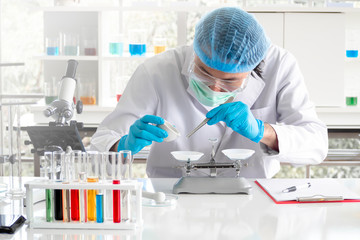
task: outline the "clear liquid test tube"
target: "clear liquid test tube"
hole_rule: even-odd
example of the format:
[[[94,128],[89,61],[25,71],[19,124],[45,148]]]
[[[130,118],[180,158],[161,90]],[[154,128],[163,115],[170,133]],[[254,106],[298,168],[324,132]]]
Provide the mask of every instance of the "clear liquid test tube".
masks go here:
[[[80,222],[87,222],[87,190],[85,189],[81,189],[79,193],[80,193],[80,217]],[[87,180],[86,178],[87,168],[87,154],[84,152],[82,152],[80,162],[80,169],[78,177],[80,183],[86,184]]]
[[[120,168],[121,174],[121,181],[131,180],[132,176],[132,152],[128,150],[124,150],[119,152],[120,154],[120,160],[121,164]],[[131,191],[129,190],[121,190],[121,222],[126,222],[130,220],[131,220]]]
[[[67,148],[63,161],[63,163],[61,166],[63,178],[62,184],[69,184],[71,179],[71,173],[72,169],[71,162],[71,148]],[[70,217],[71,219],[70,212],[70,190],[68,189],[63,189],[62,191],[63,205],[63,221],[66,222],[70,222]]]

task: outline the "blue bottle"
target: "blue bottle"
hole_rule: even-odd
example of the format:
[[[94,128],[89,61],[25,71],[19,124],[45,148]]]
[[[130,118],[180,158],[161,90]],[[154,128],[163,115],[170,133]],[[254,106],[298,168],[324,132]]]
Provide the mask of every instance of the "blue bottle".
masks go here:
[[[132,57],[133,56],[144,56],[146,52],[146,44],[129,44],[129,51]]]
[[[346,57],[351,58],[357,58],[358,56],[358,50],[346,50]]]

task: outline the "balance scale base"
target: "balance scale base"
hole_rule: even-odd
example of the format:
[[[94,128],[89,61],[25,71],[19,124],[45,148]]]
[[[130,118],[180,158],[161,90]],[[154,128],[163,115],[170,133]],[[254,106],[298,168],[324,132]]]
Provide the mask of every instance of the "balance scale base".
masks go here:
[[[234,178],[229,178],[207,177],[182,177],[174,184],[173,191],[174,194],[188,193],[197,194],[213,194],[211,193],[218,194],[251,194],[252,187],[248,181],[244,177]]]

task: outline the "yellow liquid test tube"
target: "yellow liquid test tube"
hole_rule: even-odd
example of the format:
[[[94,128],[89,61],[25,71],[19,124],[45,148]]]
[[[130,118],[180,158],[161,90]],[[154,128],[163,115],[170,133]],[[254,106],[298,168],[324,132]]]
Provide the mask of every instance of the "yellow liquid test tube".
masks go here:
[[[88,200],[87,204],[88,216],[88,220],[91,221],[96,221],[96,196],[98,192],[98,190],[94,190],[91,189],[87,190],[88,194],[87,193]],[[98,182],[99,179],[97,177],[95,178],[87,178],[87,182],[90,183]]]

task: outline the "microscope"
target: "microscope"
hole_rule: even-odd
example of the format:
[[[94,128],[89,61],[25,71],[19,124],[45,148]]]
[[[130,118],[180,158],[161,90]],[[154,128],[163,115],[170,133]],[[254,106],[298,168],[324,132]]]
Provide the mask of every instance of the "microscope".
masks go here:
[[[68,62],[67,70],[65,76],[61,80],[61,85],[58,99],[53,101],[43,112],[46,117],[53,117],[55,120],[55,126],[65,126],[69,125],[69,121],[73,116],[75,106],[73,98],[76,87],[76,82],[75,76],[78,63],[77,61],[71,59]],[[83,106],[81,101],[77,101],[76,108],[77,113],[80,114],[82,111]]]
[[[62,77],[60,87],[58,99],[54,100],[43,112],[46,117],[51,117],[56,121],[50,122],[48,126],[31,126],[25,128],[29,135],[31,141],[26,141],[25,145],[33,144],[34,148],[32,151],[35,155],[36,160],[36,155],[41,156],[45,153],[43,151],[64,150],[69,146],[74,150],[86,151],[85,150],[78,130],[83,128],[83,123],[79,123],[71,119],[73,118],[75,110],[79,115],[82,111],[83,107],[82,102],[77,100],[75,105],[74,93],[75,92],[77,81],[75,77],[78,64],[77,60],[70,59],[67,63],[67,68],[65,76]]]

